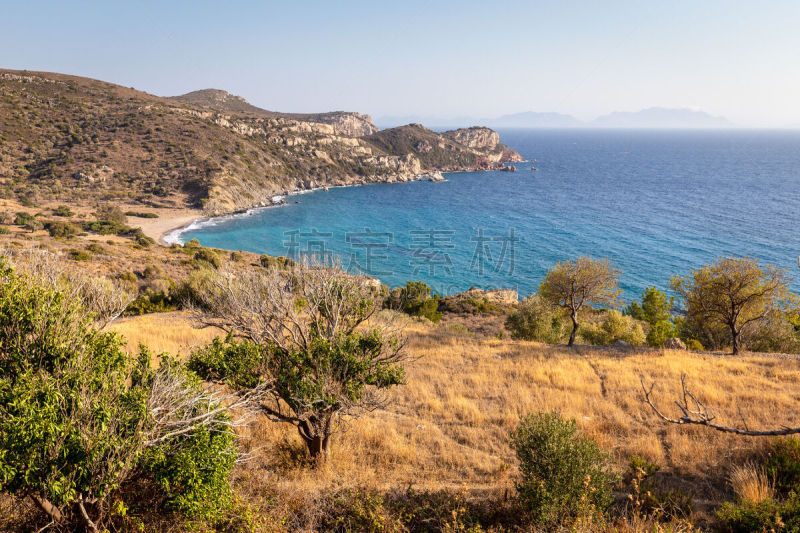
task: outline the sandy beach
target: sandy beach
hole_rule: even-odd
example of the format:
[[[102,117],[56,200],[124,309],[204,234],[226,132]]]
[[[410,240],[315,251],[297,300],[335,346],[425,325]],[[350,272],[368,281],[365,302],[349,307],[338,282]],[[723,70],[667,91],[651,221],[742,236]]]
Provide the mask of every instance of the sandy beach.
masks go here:
[[[183,227],[189,224],[193,221],[203,216],[202,211],[197,209],[149,209],[148,211],[156,213],[160,217],[152,219],[129,217],[129,225],[136,227],[141,227],[142,231],[161,245],[169,245],[164,241],[164,237],[172,231]]]

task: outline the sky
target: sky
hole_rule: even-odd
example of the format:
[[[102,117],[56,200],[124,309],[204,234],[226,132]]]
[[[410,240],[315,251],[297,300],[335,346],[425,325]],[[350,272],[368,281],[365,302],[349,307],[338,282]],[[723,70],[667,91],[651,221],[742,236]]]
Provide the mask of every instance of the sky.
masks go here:
[[[243,96],[258,107],[285,112],[358,111],[377,116],[400,115],[492,117],[525,111],[562,112],[587,120],[612,111],[633,111],[653,106],[697,109],[726,118],[741,126],[800,128],[800,1],[737,2],[733,0],[605,1],[375,1],[137,1],[117,2],[0,0],[0,67],[68,73],[121,84],[166,97],[204,88],[218,88]]]

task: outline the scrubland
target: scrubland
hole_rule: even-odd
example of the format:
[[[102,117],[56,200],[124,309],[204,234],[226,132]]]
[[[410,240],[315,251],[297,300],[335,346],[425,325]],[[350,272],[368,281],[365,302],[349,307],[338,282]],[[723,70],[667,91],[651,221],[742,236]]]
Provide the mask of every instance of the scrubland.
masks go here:
[[[257,417],[238,432],[245,459],[236,469],[235,486],[239,496],[259,518],[262,529],[313,527],[315,509],[324,493],[349,489],[385,494],[413,491],[459,495],[467,501],[492,501],[498,506],[513,496],[516,469],[515,456],[509,445],[509,435],[524,413],[553,410],[577,420],[579,428],[612,454],[616,472],[623,475],[632,456],[639,456],[662,467],[656,482],[665,488],[693,495],[695,523],[712,521],[711,509],[733,494],[729,479],[735,468],[760,454],[768,440],[743,438],[702,428],[670,425],[660,421],[643,401],[641,382],[655,383],[654,398],[666,412],[681,393],[681,374],[702,402],[713,408],[719,422],[752,428],[800,425],[797,401],[800,394],[800,361],[794,356],[750,354],[740,356],[640,348],[625,350],[586,346],[571,348],[480,335],[455,322],[436,326],[410,320],[407,329],[408,350],[415,360],[407,365],[407,384],[389,391],[389,405],[341,428],[335,437],[331,459],[323,469],[308,467],[303,445],[292,426]],[[187,314],[171,313],[127,318],[111,326],[129,339],[129,348],[144,342],[156,352],[166,350],[182,357],[220,332],[194,329]],[[617,496],[625,502],[624,486]]]

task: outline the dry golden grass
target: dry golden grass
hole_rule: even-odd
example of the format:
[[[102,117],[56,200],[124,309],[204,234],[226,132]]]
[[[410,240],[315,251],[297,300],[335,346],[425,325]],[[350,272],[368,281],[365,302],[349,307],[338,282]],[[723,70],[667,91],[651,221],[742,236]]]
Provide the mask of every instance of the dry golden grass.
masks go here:
[[[732,465],[742,464],[768,441],[719,433],[705,428],[668,425],[659,421],[642,401],[640,378],[657,383],[653,395],[666,412],[679,395],[681,373],[699,398],[715,409],[720,422],[757,428],[800,424],[797,400],[800,395],[800,361],[794,358],[762,355],[728,356],[657,350],[620,351],[582,346],[572,349],[527,342],[476,337],[454,326],[430,326],[414,323],[409,327],[409,350],[419,359],[407,366],[407,385],[391,390],[392,405],[350,424],[334,438],[333,456],[326,470],[309,469],[303,461],[304,449],[293,427],[258,419],[242,431],[241,445],[254,456],[237,473],[237,487],[248,500],[258,502],[274,492],[311,495],[320,489],[347,486],[387,490],[413,486],[419,489],[465,489],[472,494],[512,492],[516,466],[507,438],[524,413],[554,409],[577,420],[579,426],[613,456],[620,472],[634,454],[658,464],[676,487],[693,492],[697,502],[717,502],[723,497]],[[193,331],[185,314],[136,317],[115,325],[114,329],[153,348],[186,354],[186,348],[214,337],[208,331]]]
[[[215,328],[198,329],[194,327],[188,314],[180,312],[151,314],[121,318],[109,325],[107,329],[120,334],[126,338],[127,348],[131,353],[137,353],[139,344],[145,344],[154,353],[168,352],[172,355],[183,359],[187,358],[192,349],[210,342],[214,337],[225,336],[223,332]]]
[[[732,468],[730,476],[730,482],[737,497],[741,500],[757,504],[765,500],[772,499],[775,495],[774,484],[767,473],[764,468],[751,462],[748,462],[742,465],[736,465]]]

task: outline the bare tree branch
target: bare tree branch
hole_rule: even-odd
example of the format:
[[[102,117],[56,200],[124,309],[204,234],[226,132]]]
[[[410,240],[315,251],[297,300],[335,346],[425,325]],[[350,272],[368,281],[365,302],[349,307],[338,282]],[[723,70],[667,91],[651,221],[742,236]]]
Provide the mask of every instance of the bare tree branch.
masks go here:
[[[644,400],[661,419],[669,423],[680,425],[702,425],[721,432],[731,433],[748,436],[782,436],[800,433],[800,427],[790,427],[784,426],[780,429],[772,430],[752,430],[722,425],[714,422],[715,416],[711,410],[701,402],[692,392],[687,389],[685,375],[681,375],[682,392],[682,401],[674,401],[682,415],[678,418],[673,418],[665,415],[655,404],[652,400],[652,393],[655,383],[648,388],[645,385],[643,376],[640,381],[644,395]]]

